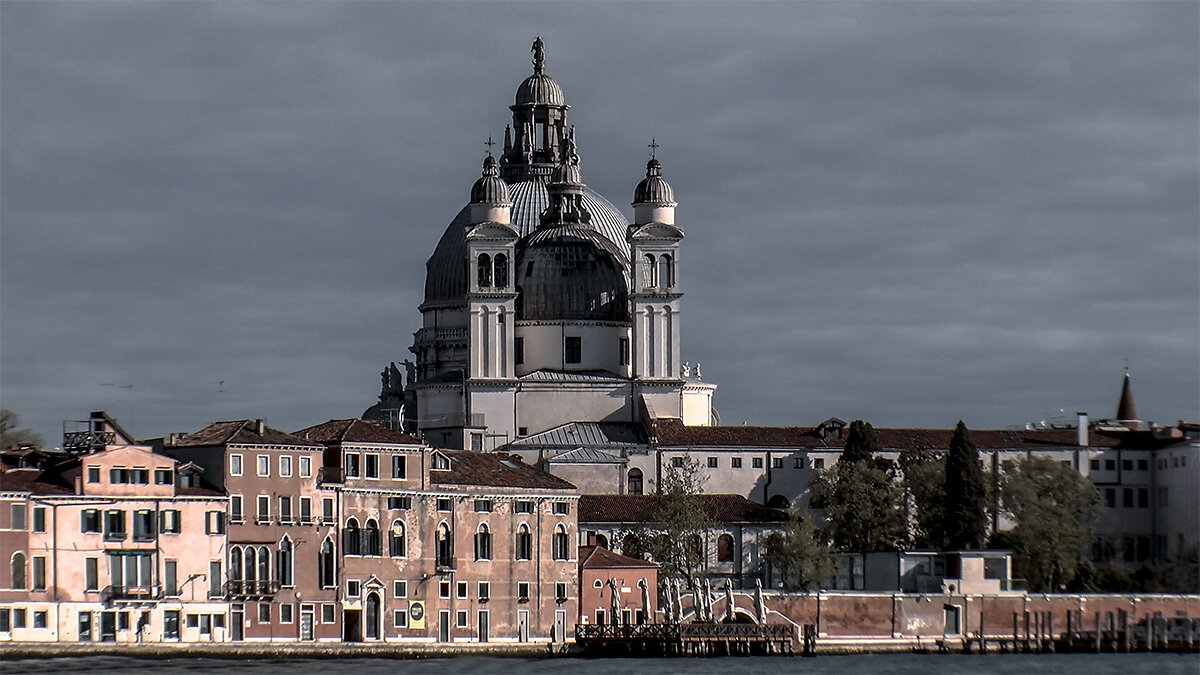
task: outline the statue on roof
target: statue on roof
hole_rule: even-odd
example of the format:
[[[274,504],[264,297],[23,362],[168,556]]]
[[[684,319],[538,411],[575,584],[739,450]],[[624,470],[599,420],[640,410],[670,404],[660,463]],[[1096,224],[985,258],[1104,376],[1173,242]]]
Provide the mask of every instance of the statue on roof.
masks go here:
[[[541,74],[544,69],[544,44],[539,35],[535,40],[532,46],[531,51],[534,55],[532,63],[536,74]]]

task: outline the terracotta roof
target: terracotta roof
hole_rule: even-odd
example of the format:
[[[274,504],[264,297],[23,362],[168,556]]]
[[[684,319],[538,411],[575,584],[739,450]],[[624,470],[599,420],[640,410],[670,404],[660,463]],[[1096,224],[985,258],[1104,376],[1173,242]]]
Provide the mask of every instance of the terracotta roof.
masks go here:
[[[524,463],[518,456],[505,453],[438,450],[451,460],[451,469],[446,471],[432,470],[430,474],[430,482],[437,485],[469,485],[501,487],[546,489],[575,491],[575,485]]]
[[[413,445],[422,445],[421,441],[407,434],[389,429],[378,422],[355,419],[332,420],[294,432],[294,436],[307,440],[322,443],[339,443],[352,442]]]
[[[256,420],[245,420],[216,422],[198,431],[176,439],[169,447],[206,447],[232,444],[314,446],[321,447],[320,444],[263,425],[263,433],[259,434],[256,429]]]
[[[71,494],[75,492],[73,486],[65,481],[57,473],[30,468],[16,469],[0,468],[0,490],[11,492],[27,492],[44,495],[55,494]]]
[[[614,523],[651,522],[655,511],[661,502],[658,495],[585,495],[580,496],[578,519],[580,523]],[[699,494],[698,498],[709,518],[716,522],[728,523],[743,522],[784,522],[787,517],[784,511],[760,505],[736,494]]]
[[[816,427],[716,426],[686,426],[677,420],[658,420],[653,427],[658,446],[777,447],[840,450],[844,445],[844,439],[835,437],[821,438]],[[979,449],[1031,449],[1042,447],[1077,446],[1076,430],[1072,428],[1058,429],[1016,430],[970,430],[971,440]],[[875,428],[876,435],[883,449],[901,450],[911,447],[923,447],[933,449],[947,449],[953,436],[954,429],[890,428]],[[1089,447],[1110,447],[1118,445],[1118,440],[1092,432],[1089,436]]]
[[[579,569],[616,568],[657,568],[658,564],[622,555],[598,546],[584,546],[579,548]]]

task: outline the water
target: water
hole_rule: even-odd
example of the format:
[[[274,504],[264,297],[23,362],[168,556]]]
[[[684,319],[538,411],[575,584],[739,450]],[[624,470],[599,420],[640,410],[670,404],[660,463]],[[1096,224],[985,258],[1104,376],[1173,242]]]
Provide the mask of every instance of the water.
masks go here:
[[[941,655],[933,654],[867,654],[810,658],[790,657],[741,657],[652,659],[630,658],[577,658],[531,659],[492,657],[466,657],[420,660],[368,659],[363,658],[318,660],[306,659],[272,660],[214,659],[210,658],[142,659],[130,657],[80,657],[2,661],[0,671],[6,675],[33,673],[86,673],[125,672],[131,675],[221,673],[306,675],[310,673],[370,675],[493,675],[517,673],[524,675],[654,675],[680,673],[695,675],[785,674],[840,675],[862,673],[930,675],[966,673],[973,675],[1023,675],[1035,672],[1056,675],[1140,675],[1200,674],[1200,654],[1182,654]]]

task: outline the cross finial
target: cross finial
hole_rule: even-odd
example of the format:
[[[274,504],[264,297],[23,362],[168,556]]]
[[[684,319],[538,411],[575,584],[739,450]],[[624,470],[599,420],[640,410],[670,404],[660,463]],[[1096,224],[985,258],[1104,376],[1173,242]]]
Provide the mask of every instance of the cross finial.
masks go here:
[[[648,147],[651,148],[652,154],[652,158],[655,158],[656,154],[656,149],[660,146],[656,142],[655,138],[652,136],[652,140]]]
[[[492,156],[492,148],[495,144],[490,135],[489,135],[488,139],[485,143],[488,147],[488,157]]]

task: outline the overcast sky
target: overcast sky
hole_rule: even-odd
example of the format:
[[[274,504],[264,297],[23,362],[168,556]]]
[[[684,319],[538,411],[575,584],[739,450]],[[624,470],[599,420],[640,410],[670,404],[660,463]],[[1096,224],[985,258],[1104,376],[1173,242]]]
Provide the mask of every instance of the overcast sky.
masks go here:
[[[683,229],[683,359],[702,363],[724,424],[813,424],[831,416],[866,419],[877,426],[1002,427],[1086,410],[1094,417],[1113,417],[1127,359],[1141,417],[1167,423],[1200,417],[1200,62],[1197,2],[678,3],[4,2],[0,6],[0,403],[57,445],[62,422],[104,408],[140,437],[198,429],[217,419],[260,418],[285,431],[360,413],[377,399],[380,369],[408,357],[429,254],[478,177],[488,135],[501,140],[516,87],[530,72],[530,42],[544,37],[547,71],[562,85],[577,135],[584,180],[626,213],[655,137]]]

